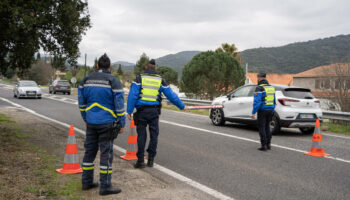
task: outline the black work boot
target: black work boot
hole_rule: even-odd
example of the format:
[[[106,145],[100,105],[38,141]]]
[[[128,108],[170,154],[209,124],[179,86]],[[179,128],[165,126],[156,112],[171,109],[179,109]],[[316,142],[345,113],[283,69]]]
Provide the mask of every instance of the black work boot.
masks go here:
[[[111,188],[105,189],[100,189],[99,193],[100,195],[104,195],[117,194],[121,192],[121,189],[112,187]]]
[[[148,159],[147,166],[149,167],[153,167],[154,161],[154,157],[149,157]]]
[[[144,160],[139,160],[134,164],[134,168],[141,168],[139,169],[145,168],[145,165]]]
[[[266,151],[267,149],[265,145],[263,145],[259,148],[257,149],[261,151]]]
[[[97,183],[93,183],[89,184],[85,184],[85,186],[83,183],[82,187],[82,190],[88,190],[99,186],[99,184]]]
[[[267,144],[267,150],[271,150],[271,144]]]

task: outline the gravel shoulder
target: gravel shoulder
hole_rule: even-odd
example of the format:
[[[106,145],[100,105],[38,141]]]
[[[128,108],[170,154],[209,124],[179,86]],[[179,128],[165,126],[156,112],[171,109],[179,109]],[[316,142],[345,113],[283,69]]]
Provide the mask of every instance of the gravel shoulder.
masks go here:
[[[80,191],[81,185],[80,180],[82,174],[70,175],[57,175],[58,185],[65,185],[65,190],[76,190],[74,194],[82,195],[78,199],[168,199],[181,200],[212,199],[212,197],[166,175],[159,172],[148,173],[147,171],[156,169],[137,170],[132,167],[133,162],[124,161],[116,155],[113,162],[113,175],[112,179],[113,185],[122,189],[122,193],[115,195],[103,197],[98,195],[98,189],[93,189],[89,191]],[[0,113],[10,117],[16,124],[17,129],[21,134],[26,135],[23,139],[36,146],[45,150],[46,153],[53,156],[54,161],[51,167],[53,169],[57,169],[62,167],[65,150],[68,134],[68,129],[59,125],[53,123],[32,115],[25,111],[12,107],[6,106],[0,108]],[[30,184],[30,181],[11,181],[7,182],[5,181],[0,189],[0,198],[3,194],[5,199],[66,199],[65,193],[59,193],[58,196],[51,196],[43,192],[40,193],[28,191],[22,191],[23,184]],[[80,163],[82,163],[84,148],[83,149],[84,137],[76,133],[79,158]],[[7,177],[9,179],[14,176],[21,180],[22,168],[13,171],[14,175]],[[39,174],[32,174],[36,169],[25,170],[28,176],[42,176]],[[22,160],[27,160],[32,162],[33,155],[22,155]],[[7,162],[14,162],[20,165],[21,163],[20,157],[7,160]],[[6,194],[11,193],[7,188],[15,188],[13,195],[7,198]],[[72,179],[80,181],[70,188],[68,187]],[[99,169],[99,155],[95,161],[95,169]],[[97,181],[99,178],[98,170],[95,170],[95,180]],[[40,169],[40,162],[33,161],[37,164],[32,166]],[[0,176],[7,172],[0,168]],[[29,194],[24,196],[20,195],[21,191]],[[2,129],[0,134],[4,135],[5,129]]]

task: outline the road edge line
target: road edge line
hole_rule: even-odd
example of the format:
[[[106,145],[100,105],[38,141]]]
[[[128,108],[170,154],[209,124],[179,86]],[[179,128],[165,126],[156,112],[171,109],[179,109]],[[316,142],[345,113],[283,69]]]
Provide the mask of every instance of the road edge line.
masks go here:
[[[154,168],[172,177],[193,187],[214,197],[219,199],[226,200],[234,200],[234,198],[225,195],[217,191],[202,184],[184,176],[176,172],[162,166],[155,163]],[[19,104],[13,102],[9,100],[2,97],[0,97],[0,100],[4,101],[11,104],[16,107],[20,108],[28,112],[41,118],[58,124],[68,128],[70,127],[70,125],[43,115],[36,112]],[[114,144],[113,143],[113,148],[118,151],[124,153],[126,152],[126,150]],[[81,134],[85,136],[86,135],[85,131],[82,130],[78,128],[75,128],[76,131]]]
[[[170,124],[176,126],[178,126],[182,127],[196,130],[213,134],[227,137],[245,141],[256,143],[260,144],[260,141],[255,140],[238,136],[231,135],[224,133],[222,133],[215,131],[208,130],[191,126],[177,123],[164,120],[158,120],[162,123]],[[284,146],[275,144],[271,144],[271,146],[279,148],[302,153],[306,153],[306,151],[289,147]],[[350,163],[350,160],[346,160],[341,158],[331,156],[327,156],[324,158],[332,159],[338,161],[344,162],[346,163]]]

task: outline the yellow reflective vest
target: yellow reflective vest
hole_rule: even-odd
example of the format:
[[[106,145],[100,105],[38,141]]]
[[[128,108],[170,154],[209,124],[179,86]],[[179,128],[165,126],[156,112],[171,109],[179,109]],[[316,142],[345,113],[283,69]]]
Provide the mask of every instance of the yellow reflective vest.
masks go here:
[[[141,95],[140,93],[141,100],[145,101],[149,101],[153,102],[157,101],[158,96],[160,87],[161,87],[162,78],[158,75],[156,75],[142,74],[141,77]]]
[[[264,101],[264,104],[267,105],[274,105],[275,92],[275,88],[269,85],[265,84],[260,84],[262,85],[258,85],[263,87],[266,94]]]

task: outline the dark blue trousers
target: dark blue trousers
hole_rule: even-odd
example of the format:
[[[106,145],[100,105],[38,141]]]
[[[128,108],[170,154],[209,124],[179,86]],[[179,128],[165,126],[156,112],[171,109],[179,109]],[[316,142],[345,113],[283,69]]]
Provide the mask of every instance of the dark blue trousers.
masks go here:
[[[85,150],[83,161],[83,165],[82,184],[87,185],[93,183],[94,169],[94,161],[96,157],[99,147],[100,149],[100,189],[106,189],[112,187],[111,182],[112,167],[113,155],[113,140],[111,134],[113,124],[111,123],[109,124],[96,125],[88,124],[87,126],[86,135],[86,139],[84,144]]]
[[[138,147],[137,156],[139,160],[144,160],[144,155],[145,147],[147,136],[147,125],[149,126],[150,138],[150,140],[147,151],[149,157],[155,157],[157,152],[157,148],[159,131],[159,117],[158,108],[149,108],[145,107],[142,111],[138,111],[138,115],[137,134],[138,134],[137,141]]]
[[[259,132],[261,144],[263,146],[270,145],[271,143],[271,139],[272,137],[270,129],[270,122],[271,122],[274,111],[273,110],[269,110],[263,111],[265,110],[262,110],[258,111],[258,120]]]

